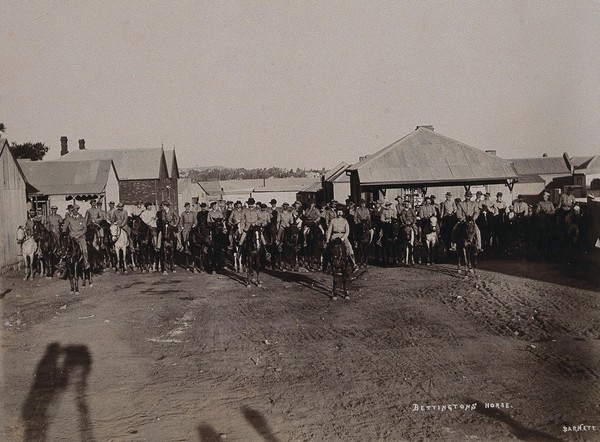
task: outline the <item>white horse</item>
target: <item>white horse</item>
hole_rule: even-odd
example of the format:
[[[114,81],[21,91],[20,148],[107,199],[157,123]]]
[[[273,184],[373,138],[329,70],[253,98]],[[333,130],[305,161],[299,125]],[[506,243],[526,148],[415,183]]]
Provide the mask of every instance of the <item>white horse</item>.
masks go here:
[[[424,238],[427,251],[427,265],[433,264],[434,262],[436,248],[439,240],[440,229],[437,218],[436,216],[432,216],[424,226],[423,231]]]
[[[120,267],[123,273],[127,273],[127,248],[129,244],[129,235],[125,230],[118,226],[114,224],[110,226],[110,231],[114,248],[114,251],[116,255],[116,264],[115,271]],[[134,267],[133,262],[132,263],[132,267]]]
[[[33,236],[33,235],[28,236],[23,227],[19,226],[17,230],[17,242],[21,245],[21,249],[25,265],[25,276],[23,280],[33,279],[35,272],[33,269],[34,261],[35,256],[38,250],[38,245]]]

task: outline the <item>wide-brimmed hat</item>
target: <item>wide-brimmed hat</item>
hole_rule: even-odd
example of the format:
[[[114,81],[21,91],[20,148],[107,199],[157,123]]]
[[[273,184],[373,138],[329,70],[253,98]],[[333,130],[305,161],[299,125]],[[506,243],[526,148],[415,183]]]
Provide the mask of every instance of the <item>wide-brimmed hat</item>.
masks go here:
[[[451,198],[452,194],[451,192],[450,192],[446,192],[445,196],[450,196]]]
[[[79,209],[80,207],[79,205],[75,204],[73,206],[72,204],[72,209]]]
[[[503,193],[501,192],[499,192],[495,195],[498,196],[503,196]]]
[[[465,197],[470,197],[472,196],[472,192],[470,191],[466,191],[465,193]]]
[[[289,203],[287,202],[285,202],[281,205],[284,206],[289,206]]]
[[[170,206],[170,202],[168,201],[163,201],[162,204],[164,206]]]
[[[203,208],[207,207],[206,203],[204,202],[200,204],[200,207]]]
[[[122,202],[120,202],[117,204],[117,208],[123,208],[124,206]]]
[[[56,210],[59,208],[55,205],[52,205],[51,208],[51,210]]]
[[[277,200],[273,199],[271,199],[270,202],[270,204],[277,204]]]
[[[113,205],[116,203],[114,201],[110,201],[109,204],[109,205]]]
[[[248,197],[247,204],[251,205],[255,204],[255,199],[251,197],[249,199]]]
[[[478,191],[477,190],[476,195],[480,196],[478,195],[483,195],[482,191]]]

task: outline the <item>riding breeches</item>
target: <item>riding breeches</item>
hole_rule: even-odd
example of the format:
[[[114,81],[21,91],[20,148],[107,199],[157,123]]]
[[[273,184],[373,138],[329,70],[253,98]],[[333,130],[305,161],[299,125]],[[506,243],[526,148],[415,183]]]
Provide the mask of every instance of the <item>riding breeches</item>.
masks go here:
[[[475,223],[475,228],[476,238],[477,244],[476,245],[478,249],[482,249],[481,234],[479,227]],[[457,223],[454,227],[451,233],[451,242],[456,245],[456,235],[457,229],[460,223]]]

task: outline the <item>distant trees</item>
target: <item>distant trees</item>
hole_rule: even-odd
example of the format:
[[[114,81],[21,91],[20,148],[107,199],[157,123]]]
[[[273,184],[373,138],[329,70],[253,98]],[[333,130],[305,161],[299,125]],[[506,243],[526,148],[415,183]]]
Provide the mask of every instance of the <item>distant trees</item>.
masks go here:
[[[45,155],[49,149],[44,143],[39,142],[35,143],[28,142],[23,144],[11,143],[13,144],[9,147],[17,159],[29,159],[33,161],[37,161],[42,160]]]
[[[185,172],[190,178],[192,182],[206,181],[223,180],[248,179],[266,179],[272,177],[278,178],[301,177],[306,177],[305,170],[298,168],[294,171],[293,169],[287,169],[275,167],[250,169],[240,168],[224,168],[191,169]]]

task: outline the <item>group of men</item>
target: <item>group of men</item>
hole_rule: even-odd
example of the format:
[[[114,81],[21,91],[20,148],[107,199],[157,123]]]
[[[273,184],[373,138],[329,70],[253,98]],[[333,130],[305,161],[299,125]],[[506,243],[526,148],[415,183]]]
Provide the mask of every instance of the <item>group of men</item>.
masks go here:
[[[169,201],[163,201],[159,210],[151,202],[139,203],[131,210],[131,215],[139,216],[151,229],[154,244],[160,244],[161,236],[166,224],[176,229],[179,249],[185,248],[191,230],[201,223],[211,227],[216,223],[224,223],[230,233],[230,247],[235,240],[232,232],[238,231],[241,235],[237,241],[242,244],[250,227],[276,225],[277,241],[281,242],[286,227],[296,224],[306,236],[312,226],[321,226],[327,243],[336,237],[341,239],[355,268],[354,252],[350,240],[350,224],[366,223],[369,230],[380,232],[385,224],[398,220],[401,225],[412,226],[417,233],[418,222],[436,216],[443,223],[451,217],[463,222],[468,216],[476,219],[484,208],[494,217],[505,211],[515,216],[529,217],[533,212],[520,194],[510,205],[504,201],[502,192],[497,192],[495,201],[491,199],[490,193],[476,192],[475,196],[469,191],[465,191],[464,200],[454,199],[451,192],[445,193],[445,200],[438,204],[433,195],[425,197],[422,204],[417,209],[412,209],[410,198],[396,197],[396,203],[376,201],[368,207],[365,199],[361,199],[356,207],[350,199],[343,205],[334,200],[320,208],[313,202],[305,206],[297,200],[292,204],[285,202],[279,207],[273,198],[269,205],[257,202],[251,197],[243,205],[241,201],[216,201],[200,204],[198,212],[191,211],[191,203],[186,202],[180,215],[171,210]],[[104,221],[121,228],[130,234],[129,221],[130,214],[124,209],[124,204],[111,201],[107,211],[102,210],[95,200],[91,200],[89,209],[82,215],[77,204],[69,205],[63,218],[57,212],[57,206],[52,205],[48,216],[31,209],[25,227],[26,234],[32,235],[34,221],[42,222],[58,240],[61,231],[66,232],[77,241],[83,251],[85,266],[89,267],[86,239],[87,228],[92,223],[99,224]],[[544,191],[542,199],[536,206],[536,213],[542,215],[565,214],[577,205],[570,186],[561,197],[557,208],[549,199],[550,193]],[[477,246],[481,250],[481,234],[476,226]],[[452,249],[456,246],[456,225],[452,233]]]

